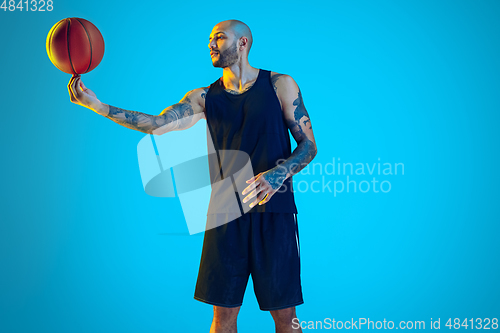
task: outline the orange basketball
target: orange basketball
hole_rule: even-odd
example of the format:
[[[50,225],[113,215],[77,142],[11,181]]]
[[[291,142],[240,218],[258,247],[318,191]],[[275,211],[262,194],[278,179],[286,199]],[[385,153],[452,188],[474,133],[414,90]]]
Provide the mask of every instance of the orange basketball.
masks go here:
[[[94,24],[82,18],[66,18],[56,23],[50,30],[47,36],[46,43],[46,47],[47,53],[51,61],[57,68],[66,73],[71,74],[82,74],[90,72],[99,64],[103,57],[104,53],[104,41],[100,32]]]

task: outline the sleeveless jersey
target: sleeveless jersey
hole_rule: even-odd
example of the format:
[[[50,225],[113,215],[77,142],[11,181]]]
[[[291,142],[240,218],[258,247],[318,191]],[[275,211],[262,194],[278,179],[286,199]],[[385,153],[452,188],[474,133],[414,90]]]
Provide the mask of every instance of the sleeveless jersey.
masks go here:
[[[249,155],[254,175],[271,169],[291,155],[291,147],[290,138],[278,97],[272,85],[270,71],[259,69],[259,74],[253,85],[246,92],[236,95],[226,92],[220,83],[221,78],[211,84],[205,98],[205,106],[207,125],[207,137],[211,137],[213,144],[213,148],[217,153],[218,160],[213,158],[209,159],[209,167],[213,184],[222,165],[232,162],[223,160],[229,154],[224,154],[223,150],[241,151]],[[278,212],[297,213],[292,186],[292,177],[289,177],[266,204],[253,207],[249,212]],[[235,189],[236,196],[240,205],[248,205],[256,199],[256,196],[244,204],[240,201]]]

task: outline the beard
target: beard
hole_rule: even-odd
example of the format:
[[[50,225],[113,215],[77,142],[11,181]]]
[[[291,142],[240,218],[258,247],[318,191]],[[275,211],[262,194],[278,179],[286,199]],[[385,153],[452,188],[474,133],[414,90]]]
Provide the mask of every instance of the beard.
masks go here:
[[[234,43],[234,44],[227,49],[221,52],[219,52],[218,58],[217,60],[213,62],[213,66],[216,67],[223,67],[221,68],[227,67],[232,65],[238,61],[237,46],[237,42]]]

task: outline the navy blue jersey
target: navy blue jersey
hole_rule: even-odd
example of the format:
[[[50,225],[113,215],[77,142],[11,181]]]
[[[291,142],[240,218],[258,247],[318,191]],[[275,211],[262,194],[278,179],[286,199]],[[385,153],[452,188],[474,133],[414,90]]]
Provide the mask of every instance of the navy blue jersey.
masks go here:
[[[234,162],[225,160],[235,155],[224,154],[224,151],[241,151],[249,155],[253,170],[255,175],[273,168],[291,155],[291,147],[290,138],[283,113],[281,109],[280,102],[272,85],[270,71],[260,69],[257,79],[253,85],[247,91],[237,95],[229,93],[221,86],[221,78],[211,84],[205,99],[205,105],[207,125],[218,159],[209,158],[209,165],[212,184],[219,178],[230,175],[221,176],[221,165],[227,165]],[[292,177],[290,177],[266,204],[253,207],[249,212],[272,212],[297,213],[292,186]],[[249,205],[256,198],[242,205]]]

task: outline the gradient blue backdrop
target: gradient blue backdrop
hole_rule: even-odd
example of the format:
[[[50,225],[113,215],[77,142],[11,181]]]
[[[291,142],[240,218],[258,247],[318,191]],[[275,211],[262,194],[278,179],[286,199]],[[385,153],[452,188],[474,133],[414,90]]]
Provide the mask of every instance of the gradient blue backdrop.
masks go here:
[[[0,242],[0,332],[208,332],[212,314],[212,306],[193,300],[203,236],[172,235],[185,227],[178,199],[148,197],[142,188],[136,152],[142,133],[128,129],[70,102],[66,86],[71,76],[56,69],[47,58],[44,41],[51,26],[64,17],[83,17],[94,23],[103,34],[107,48],[102,63],[82,80],[104,102],[118,107],[154,114],[179,101],[187,91],[213,83],[223,72],[212,66],[207,45],[211,28],[220,21],[234,18],[248,23],[255,39],[249,59],[252,66],[289,74],[299,83],[320,150],[314,162],[326,164],[334,158],[353,163],[404,163],[405,175],[377,177],[392,182],[389,193],[297,193],[301,249],[304,304],[296,308],[300,320],[368,318],[372,320],[415,321],[441,318],[441,330],[447,318],[499,318],[500,305],[498,171],[500,92],[499,76],[500,4],[496,1],[258,1],[247,2],[187,1],[87,1],[75,2],[55,0],[53,12],[0,12],[0,68],[2,171]],[[274,332],[271,314],[259,311],[250,280],[239,319],[239,332]],[[345,176],[297,175],[295,181],[344,180]]]

